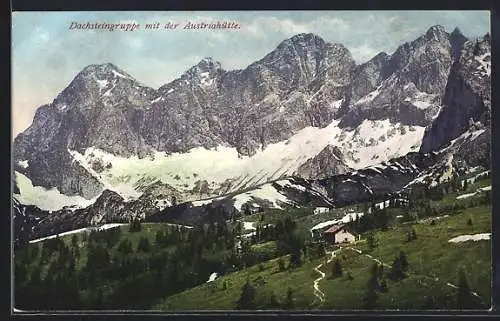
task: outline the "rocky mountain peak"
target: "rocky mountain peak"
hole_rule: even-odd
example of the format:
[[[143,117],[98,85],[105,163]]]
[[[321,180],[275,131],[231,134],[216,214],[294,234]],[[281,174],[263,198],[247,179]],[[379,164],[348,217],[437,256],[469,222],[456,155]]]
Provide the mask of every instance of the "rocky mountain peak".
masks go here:
[[[390,59],[390,55],[385,52],[381,52],[379,53],[371,59],[374,60],[379,61],[388,59],[389,57]]]
[[[219,75],[223,70],[221,66],[221,63],[215,60],[211,57],[204,57],[195,65],[186,71],[180,78],[187,80],[192,79],[199,80],[203,86],[212,83],[211,79],[213,79]]]
[[[222,64],[211,57],[206,57],[202,59],[201,59],[199,63],[192,68],[194,68],[202,72],[204,72],[209,71],[209,72],[221,70],[222,69],[221,65]]]
[[[58,95],[52,104],[60,111],[65,111],[77,106],[80,109],[91,109],[103,102],[107,105],[115,105],[121,102],[129,102],[139,105],[143,105],[148,100],[152,93],[153,89],[143,85],[128,73],[111,63],[89,65],[82,69],[65,89]]]
[[[103,170],[97,159],[88,160],[85,151],[91,147],[114,156],[143,158],[155,155],[152,151],[171,153],[184,153],[196,147],[211,148],[221,146],[233,146],[240,155],[251,156],[272,144],[286,141],[309,126],[327,128],[334,118],[340,120],[338,127],[344,133],[361,125],[364,120],[391,121],[379,128],[389,128],[396,122],[406,125],[427,126],[437,112],[452,63],[450,37],[441,26],[434,26],[418,38],[401,46],[392,55],[382,52],[363,64],[357,65],[346,47],[340,44],[328,43],[313,33],[301,33],[286,39],[264,57],[241,70],[224,71],[219,62],[210,57],[204,57],[178,78],[156,90],[141,85],[127,73],[111,63],[90,65],[84,68],[54,102],[39,109],[30,128],[16,139],[14,152],[16,162],[30,163],[23,173],[32,180],[34,186],[55,187],[63,194],[92,198],[101,193],[107,181],[93,166]],[[297,165],[302,176],[316,177],[321,173],[331,175],[349,170],[347,164],[360,163],[348,153],[355,147],[345,144],[340,151],[333,145],[326,148],[319,146]],[[487,75],[489,71],[488,45],[481,43],[473,55],[475,43],[471,41],[464,45],[471,54],[464,57],[465,62],[470,61],[472,66],[466,68],[458,61],[457,68]],[[192,191],[191,179],[186,176],[168,182],[177,193]],[[225,174],[214,180],[213,191],[225,190],[229,187]],[[270,179],[275,171],[265,167],[261,180]],[[480,95],[464,101],[464,105],[482,99]],[[470,83],[477,87],[484,87],[482,78]],[[462,40],[461,33],[455,32],[457,48]],[[284,161],[280,155],[276,155],[276,165]],[[385,142],[387,136],[370,137]],[[365,141],[360,144],[361,148],[372,146]],[[297,170],[283,168],[287,175]],[[463,90],[458,81],[455,91]],[[113,173],[117,173],[115,164],[111,163]],[[117,196],[106,192],[103,197]],[[399,148],[395,142],[390,148]],[[149,175],[147,171],[140,175]]]
[[[274,51],[285,56],[300,56],[306,53],[309,53],[317,51],[321,51],[325,49],[326,45],[325,41],[320,37],[314,34],[310,33],[302,33],[293,36],[281,42]]]
[[[115,202],[123,202],[124,200],[119,194],[114,191],[108,190],[110,189],[105,189],[99,197],[97,198],[96,202],[97,204],[101,203],[110,202],[110,201]]]
[[[453,31],[449,34],[452,36],[461,36],[465,37],[461,31],[458,27],[455,27]]]
[[[420,151],[424,153],[441,148],[459,136],[470,128],[470,119],[472,118],[474,122],[478,121],[488,127],[491,109],[491,80],[490,76],[491,68],[491,45],[487,39],[483,38],[468,41],[463,44],[459,59],[452,66],[447,82],[445,94],[442,100],[442,107],[438,115],[431,125],[426,131],[422,143]]]
[[[324,44],[325,42],[321,37],[315,34],[311,33],[301,33],[295,35],[284,41],[281,43],[292,44],[303,44],[316,43],[320,43]]]
[[[123,78],[135,81],[133,77],[113,64],[108,62],[109,63],[97,64],[92,64],[85,67],[82,70],[74,79],[81,78],[87,78],[94,77],[99,80],[107,79],[112,78]]]
[[[452,48],[452,53],[453,61],[457,61],[459,59],[461,50],[462,50],[464,44],[467,40],[467,39],[462,33],[458,27],[456,27],[449,36],[450,41]]]
[[[444,27],[440,25],[435,25],[430,27],[427,31],[425,35],[425,38],[429,40],[433,40],[442,41],[447,39],[448,35]]]

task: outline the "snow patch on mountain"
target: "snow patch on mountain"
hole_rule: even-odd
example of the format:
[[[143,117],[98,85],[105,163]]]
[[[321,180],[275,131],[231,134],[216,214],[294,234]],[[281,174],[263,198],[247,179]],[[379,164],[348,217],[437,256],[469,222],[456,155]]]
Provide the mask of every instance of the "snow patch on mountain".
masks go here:
[[[52,239],[64,236],[81,233],[83,232],[102,231],[122,226],[129,224],[121,223],[109,223],[107,224],[106,224],[95,227],[82,228],[73,230],[51,235],[33,240],[29,241],[29,243],[35,243],[49,239]]]
[[[72,150],[68,150],[75,160],[108,189],[116,192],[127,200],[136,199],[143,194],[137,190],[144,180],[158,181],[167,184],[180,191],[186,193],[187,201],[196,201],[196,195],[188,193],[201,181],[207,181],[210,192],[208,196],[216,197],[222,195],[217,192],[223,184],[230,183],[228,193],[255,186],[296,174],[301,165],[318,154],[329,145],[338,147],[344,156],[346,165],[354,169],[360,169],[381,163],[419,149],[425,128],[420,126],[406,126],[386,120],[364,120],[356,130],[338,128],[338,119],[323,128],[309,126],[299,131],[288,140],[269,145],[252,156],[241,156],[235,147],[220,146],[210,149],[196,147],[185,153],[176,153],[154,152],[152,156],[141,158],[134,156],[128,158],[114,155],[92,147],[85,150],[84,155]],[[269,192],[271,198],[281,198],[273,187],[263,187],[263,191]],[[108,164],[97,173],[93,166],[94,163]],[[296,185],[292,187],[303,190],[302,186]]]
[[[381,92],[380,90],[382,87],[382,85],[379,85],[376,89],[366,95],[358,100],[354,105],[355,106],[361,105],[359,106],[361,106],[371,102],[377,97],[379,96]]]
[[[97,82],[99,89],[100,90],[104,89],[108,84],[109,83],[108,80],[105,79],[103,80],[95,78],[96,83]]]
[[[193,206],[197,207],[205,205],[210,204],[214,201],[222,199],[223,198],[212,198],[210,199],[200,200],[192,202]]]
[[[203,72],[201,73],[200,74],[200,82],[202,86],[208,86],[212,84],[215,80],[214,78],[210,78],[210,73],[208,72]]]
[[[468,235],[463,235],[453,238],[448,241],[450,243],[457,243],[469,241],[473,241],[490,240],[491,236],[491,233],[478,233],[480,234]]]
[[[28,160],[21,160],[23,161],[19,161],[18,164],[19,166],[23,168],[27,168],[29,165],[29,164]]]
[[[135,80],[131,78],[113,69],[111,70],[114,76],[127,79],[133,80]]]
[[[421,141],[425,131],[425,127],[421,126],[408,126],[397,123],[392,123],[388,120],[376,121],[365,120],[358,128],[358,130],[351,133],[350,137],[346,137],[347,143],[343,143],[342,147],[349,146],[352,152],[351,162],[347,162],[349,166],[355,169],[359,169],[375,165],[406,154],[410,152],[416,152],[420,147]]]
[[[261,199],[273,202],[273,207],[278,209],[282,209],[281,204],[290,204],[294,203],[285,196],[277,191],[271,184],[266,184],[259,187],[254,190],[241,194],[237,195],[233,198],[235,201],[234,207],[241,211],[242,207],[245,203],[260,199]]]
[[[346,224],[352,221],[355,221],[360,218],[365,214],[361,212],[357,213],[349,213],[340,219],[331,220],[323,222],[317,224],[311,228],[311,231],[328,227],[332,225],[335,225],[339,223],[344,223]]]
[[[482,128],[483,129],[479,129],[471,131],[467,131],[458,137],[450,141],[450,145],[443,149],[446,150],[450,148],[456,144],[462,143],[465,141],[472,141],[474,140],[486,131],[486,129]]]
[[[408,97],[403,101],[407,102],[420,109],[427,109],[432,106],[434,106],[434,101],[436,101],[437,95],[434,95],[423,92],[421,92],[417,90],[414,95],[411,96],[413,97]]]
[[[209,276],[209,278],[206,283],[209,283],[215,281],[215,280],[218,276],[219,275],[215,272],[213,273]]]
[[[464,199],[472,197],[476,195],[477,194],[475,191],[474,193],[470,193],[464,194],[461,195],[456,197],[456,199]]]
[[[80,196],[68,196],[60,193],[57,188],[46,189],[46,188],[39,186],[33,186],[32,181],[24,175],[16,171],[15,172],[16,180],[19,190],[19,194],[14,194],[14,196],[21,204],[28,205],[34,205],[43,210],[50,211],[57,211],[67,206],[71,206],[73,210],[79,208],[84,208],[94,203],[97,198],[88,200]]]
[[[479,62],[480,64],[478,70],[486,76],[490,77],[491,71],[491,53],[489,52],[485,53],[485,54],[475,57],[475,60]]]
[[[330,104],[330,107],[335,110],[339,109],[343,102],[343,99],[339,99],[341,100],[332,101]]]
[[[246,230],[256,230],[256,227],[254,226],[255,222],[250,222],[244,221],[242,222],[243,224],[243,229]]]
[[[88,230],[88,228],[82,228],[78,229],[65,232],[58,234],[56,234],[41,238],[29,241],[29,243],[37,243],[41,241],[47,240],[69,235],[76,234],[84,232]]]

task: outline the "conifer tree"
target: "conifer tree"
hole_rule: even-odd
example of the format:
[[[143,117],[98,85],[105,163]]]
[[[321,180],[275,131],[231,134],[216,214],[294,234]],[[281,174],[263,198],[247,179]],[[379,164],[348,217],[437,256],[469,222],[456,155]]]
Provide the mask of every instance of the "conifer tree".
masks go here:
[[[406,254],[403,250],[402,252],[401,250],[399,258],[400,256],[401,267],[403,272],[406,272],[408,268],[408,263]]]
[[[297,267],[301,265],[301,252],[299,248],[294,248],[291,254],[290,259],[290,266]]]
[[[274,292],[272,292],[270,296],[270,299],[269,304],[271,308],[278,309],[280,307],[280,303],[278,301]]]
[[[141,238],[139,241],[137,251],[140,252],[148,252],[150,248],[150,246],[149,239],[146,237],[141,237]]]
[[[237,308],[239,309],[246,310],[251,309],[255,307],[255,289],[250,283],[248,279],[247,280],[243,287],[241,295],[238,301],[237,302]]]
[[[367,242],[370,249],[371,250],[372,250],[377,246],[377,242],[375,238],[375,236],[373,232],[369,232],[367,236]]]
[[[382,279],[380,286],[380,292],[385,293],[389,292],[388,291],[388,287],[386,279],[384,279],[386,278]]]
[[[343,271],[341,263],[339,259],[336,259],[332,269],[332,277],[334,278],[339,277],[343,275]]]
[[[437,308],[437,306],[434,297],[432,295],[428,295],[424,303],[424,308],[429,309],[433,309]]]
[[[295,305],[294,303],[293,292],[291,288],[289,286],[287,293],[286,303],[285,305],[286,309],[293,309]]]
[[[412,229],[411,234],[412,241],[413,240],[417,239],[417,236],[416,231],[413,227]]]
[[[471,292],[467,278],[465,274],[465,271],[461,268],[460,270],[459,268],[458,276],[459,280],[457,292],[457,309],[469,309],[474,308],[474,299]]]
[[[377,289],[379,285],[378,284],[378,264],[375,263],[372,267],[371,269],[371,273],[370,278],[367,284],[367,288],[365,294],[363,298],[363,307],[366,309],[373,309],[376,305],[376,303],[378,299]]]
[[[278,267],[280,272],[284,271],[285,269],[285,264],[284,260],[280,257],[278,260]]]

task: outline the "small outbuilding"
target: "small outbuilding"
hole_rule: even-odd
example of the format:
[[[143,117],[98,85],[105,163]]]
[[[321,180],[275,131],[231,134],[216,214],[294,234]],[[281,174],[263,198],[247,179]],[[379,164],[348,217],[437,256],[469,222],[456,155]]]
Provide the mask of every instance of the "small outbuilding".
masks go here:
[[[355,241],[356,241],[356,236],[347,228],[346,224],[338,224],[332,226],[324,232],[324,238],[327,243],[334,244],[351,243]]]

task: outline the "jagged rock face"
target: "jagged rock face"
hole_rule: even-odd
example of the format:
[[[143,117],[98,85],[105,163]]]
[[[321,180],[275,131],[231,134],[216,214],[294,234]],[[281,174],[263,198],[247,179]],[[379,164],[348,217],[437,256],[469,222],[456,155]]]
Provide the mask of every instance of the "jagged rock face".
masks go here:
[[[37,153],[38,148],[43,145],[34,144],[27,149],[23,150],[14,148],[14,159],[23,160],[29,160],[29,166],[26,168],[19,166],[18,162],[14,162],[15,170],[29,177],[35,186],[43,186],[49,188],[56,187],[63,193],[67,195],[80,195],[89,199],[97,195],[102,191],[102,184],[84,168],[73,161],[64,144],[58,136],[51,141],[47,148],[41,150]],[[32,136],[22,134],[16,137],[15,143],[21,141],[20,146],[27,145]]]
[[[342,152],[338,148],[334,146],[328,145],[317,155],[300,166],[295,175],[307,179],[319,179],[328,177],[333,176],[337,174],[342,174],[346,172],[350,169],[344,162]]]
[[[379,84],[389,76],[392,71],[390,67],[390,56],[383,51],[367,62],[359,66],[356,71],[354,78],[350,87],[350,92],[349,101],[355,102],[364,96],[376,89]]]
[[[379,199],[383,198],[401,189],[420,174],[427,160],[414,154],[395,159],[387,163],[383,163],[378,166],[340,175],[318,180],[318,184],[326,190],[330,199],[334,201],[336,205],[340,206]]]
[[[464,144],[457,150],[456,154],[459,159],[464,161],[468,167],[480,166],[484,168],[491,168],[491,132],[490,128],[487,128],[484,133],[480,135],[473,141]]]
[[[301,34],[284,41],[272,52],[244,70],[224,72],[219,63],[210,58],[204,59],[176,80],[162,87],[157,91],[142,85],[131,76],[112,64],[92,65],[82,70],[62,93],[50,105],[42,106],[37,112],[32,126],[14,140],[14,161],[29,160],[30,165],[27,169],[15,168],[31,178],[34,184],[46,187],[56,187],[63,193],[69,195],[78,194],[90,199],[102,192],[103,186],[82,168],[73,164],[67,149],[83,152],[87,147],[94,147],[116,155],[127,157],[135,155],[143,158],[153,150],[171,152],[185,152],[192,148],[201,146],[208,148],[226,144],[236,147],[241,154],[252,155],[259,148],[289,138],[294,132],[310,125],[325,125],[330,122],[337,107],[330,104],[330,100],[341,100],[355,64],[348,50],[341,45],[325,43],[321,38],[311,34]],[[316,98],[309,102],[309,97],[314,94]]]
[[[13,233],[13,239],[15,248],[20,247],[28,243],[28,241],[32,239],[37,225],[37,221],[45,214],[35,207],[31,206],[27,206],[19,203],[15,198],[12,205]]]
[[[91,145],[112,153],[128,156],[133,155],[142,155],[147,149],[138,134],[137,122],[140,117],[140,109],[151,95],[152,90],[139,84],[132,77],[111,64],[89,66],[79,73],[66,89],[49,105],[45,105],[37,110],[33,123],[25,132],[17,136],[14,142],[14,160],[29,160],[29,167],[25,169],[19,167],[16,162],[16,170],[27,175],[35,185],[47,187],[56,187],[63,193],[69,195],[81,195],[87,198],[92,198],[102,191],[102,184],[82,167],[74,163],[68,149],[81,151]]]
[[[195,147],[231,146],[244,156],[251,156],[272,143],[285,142],[308,126],[325,127],[337,119],[343,131],[337,135],[343,137],[365,120],[391,120],[390,124],[428,126],[440,107],[450,68],[465,39],[457,29],[449,35],[442,27],[436,26],[429,29],[425,35],[400,47],[391,56],[381,53],[358,67],[346,48],[339,44],[331,44],[312,34],[300,34],[283,41],[274,51],[242,70],[225,71],[214,59],[205,58],[177,79],[155,90],[142,85],[130,75],[111,64],[91,65],[80,72],[71,83],[51,104],[40,107],[31,126],[16,138],[14,144],[15,169],[29,177],[34,185],[57,189],[65,195],[81,195],[89,199],[99,195],[110,182],[101,178],[115,173],[102,168],[107,164],[84,164],[73,151],[83,154],[89,146],[123,158],[152,156],[153,152],[184,153]],[[345,142],[337,149],[326,142],[299,160],[291,159],[292,166],[262,168],[263,172],[248,174],[267,181],[288,168],[293,168],[284,176],[294,174],[306,178],[324,178],[349,171],[353,160],[352,142]],[[185,191],[179,186],[156,186],[158,190],[144,195],[135,202],[126,202],[125,210],[112,209],[122,217],[134,216],[131,209],[148,213],[159,206],[155,197],[170,203],[175,196],[179,201],[191,193],[192,198],[218,195],[234,191],[230,185],[247,179],[237,173],[234,177],[210,178],[205,177]],[[369,143],[355,146],[374,148],[387,141],[385,131],[371,138]],[[390,146],[381,152],[394,157],[407,153],[397,153],[402,146]],[[462,56],[456,64],[466,65],[474,56]],[[468,81],[470,87],[479,92],[484,84]],[[117,181],[131,179],[130,173],[118,173]],[[239,188],[251,188],[258,183],[249,183],[235,186]],[[154,178],[145,182],[144,188],[155,182]],[[413,134],[412,143],[421,138]],[[26,160],[29,166],[20,166]],[[375,162],[377,154],[369,161]],[[345,190],[355,189],[354,185]]]
[[[321,38],[311,34],[300,34],[284,41],[272,52],[243,70],[229,71],[222,70],[219,63],[207,58],[184,74],[181,78],[159,89],[161,95],[153,106],[153,112],[146,115],[145,123],[154,124],[144,128],[144,135],[149,143],[157,149],[171,151],[184,151],[197,146],[212,147],[225,143],[238,148],[239,153],[252,156],[258,148],[263,148],[269,144],[287,139],[295,132],[309,125],[326,125],[332,120],[335,107],[324,101],[341,100],[354,66],[354,62],[348,50],[341,45],[325,43]],[[309,101],[309,97],[315,94],[315,98]]]
[[[454,29],[450,35],[450,41],[452,45],[452,57],[454,62],[459,60],[463,46],[467,40],[467,39],[461,32],[458,27]]]
[[[165,205],[159,203],[167,197],[169,206],[174,198],[180,202],[181,198],[176,198],[179,194],[167,186],[156,183],[145,188],[142,196],[136,200],[130,201],[124,200],[118,193],[108,190],[104,190],[94,203],[86,208],[78,209],[65,208],[54,212],[43,211],[35,206],[29,206],[19,205],[17,212],[22,213],[26,212],[26,215],[20,215],[18,220],[21,224],[22,218],[28,217],[32,228],[29,235],[29,239],[32,239],[90,226],[111,223],[127,223],[132,219],[145,219],[163,209]]]
[[[340,116],[343,116],[340,126],[347,127],[355,127],[364,119],[374,120],[387,118],[400,121],[404,124],[424,126],[428,125],[439,109],[440,101],[442,97],[453,58],[453,53],[460,44],[460,36],[456,31],[453,37],[440,26],[434,26],[429,29],[426,34],[411,42],[406,43],[399,47],[390,57],[381,53],[365,64],[361,65],[358,69],[351,87],[349,104],[343,106]]]
[[[424,153],[441,148],[470,128],[471,122],[471,118],[473,122],[479,121],[486,126],[490,126],[491,102],[491,80],[490,76],[491,64],[491,46],[489,34],[483,38],[477,41],[470,41],[465,43],[459,61],[455,62],[452,68],[449,76],[445,94],[443,100],[443,106],[438,116],[432,124],[426,131],[420,151]]]

